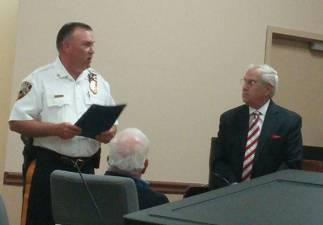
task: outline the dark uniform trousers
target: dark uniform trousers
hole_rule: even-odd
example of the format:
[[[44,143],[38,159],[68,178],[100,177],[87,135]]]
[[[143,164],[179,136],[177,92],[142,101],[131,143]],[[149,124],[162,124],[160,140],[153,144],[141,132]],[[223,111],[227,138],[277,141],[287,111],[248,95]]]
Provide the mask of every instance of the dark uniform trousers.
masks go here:
[[[79,162],[78,165],[82,173],[94,174],[94,169],[96,166],[96,153],[95,157],[83,158],[73,158],[61,155],[48,149],[35,146],[33,146],[32,151],[34,155],[34,159],[28,163],[25,168],[24,179],[23,202],[21,218],[21,225],[54,225],[55,223],[53,219],[52,212],[50,190],[50,175],[55,170],[62,170],[74,172],[78,172],[74,162]]]

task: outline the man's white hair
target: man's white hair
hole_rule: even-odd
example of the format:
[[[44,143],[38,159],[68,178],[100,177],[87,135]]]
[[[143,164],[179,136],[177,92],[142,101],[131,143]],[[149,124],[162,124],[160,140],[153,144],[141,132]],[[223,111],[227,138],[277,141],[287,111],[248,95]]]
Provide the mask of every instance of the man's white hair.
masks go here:
[[[120,170],[131,172],[140,172],[144,167],[144,163],[147,157],[148,152],[149,148],[149,140],[143,132],[136,128],[128,128],[118,133],[110,142],[109,145],[109,151],[108,162],[109,166],[116,168]]]
[[[273,97],[278,87],[278,83],[279,79],[278,74],[276,70],[270,66],[266,64],[255,65],[251,64],[250,66],[249,64],[248,70],[256,69],[257,70],[261,73],[261,78],[264,83],[270,84],[273,88],[273,90],[271,94],[271,97]]]

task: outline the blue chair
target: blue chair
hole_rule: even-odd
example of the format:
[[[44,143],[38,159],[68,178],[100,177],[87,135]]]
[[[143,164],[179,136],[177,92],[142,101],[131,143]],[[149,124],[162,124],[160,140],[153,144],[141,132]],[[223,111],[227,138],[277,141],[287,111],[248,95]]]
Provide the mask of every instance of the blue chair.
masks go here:
[[[82,174],[82,178],[79,173],[56,170],[51,175],[50,181],[51,183],[51,192],[53,216],[55,223],[74,225],[90,225],[94,224],[101,225],[124,225],[123,215],[139,210],[138,200],[136,187],[134,181],[129,178],[110,176],[96,175]]]
[[[3,225],[9,225],[8,217],[7,214],[6,209],[2,198],[0,195],[0,224]]]

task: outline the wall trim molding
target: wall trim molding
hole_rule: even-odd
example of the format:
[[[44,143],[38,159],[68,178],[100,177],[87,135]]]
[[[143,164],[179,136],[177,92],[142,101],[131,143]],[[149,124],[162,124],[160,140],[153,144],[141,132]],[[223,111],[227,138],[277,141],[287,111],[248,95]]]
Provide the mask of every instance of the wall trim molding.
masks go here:
[[[190,187],[204,186],[204,184],[196,183],[192,183],[176,182],[158,181],[149,181],[153,190],[167,194],[184,194],[186,190]]]
[[[195,186],[203,186],[203,184],[195,183],[176,182],[158,181],[149,181],[153,190],[167,194],[183,194],[188,187]],[[3,183],[4,185],[13,186],[21,186],[22,188],[23,184],[22,173],[20,172],[13,172],[5,171],[4,174],[4,178]]]
[[[22,175],[22,173],[18,172],[11,172],[5,171],[4,174],[4,178],[3,183],[4,185],[17,186],[23,186]]]

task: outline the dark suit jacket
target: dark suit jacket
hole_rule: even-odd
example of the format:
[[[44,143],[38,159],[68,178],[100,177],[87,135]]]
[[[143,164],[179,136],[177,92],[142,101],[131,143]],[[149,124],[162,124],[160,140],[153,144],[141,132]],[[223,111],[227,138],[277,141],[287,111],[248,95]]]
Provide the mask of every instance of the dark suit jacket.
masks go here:
[[[110,171],[106,171],[105,175],[127,177],[133,179],[136,185],[139,203],[139,208],[140,210],[167,203],[169,202],[168,198],[163,194],[158,192],[153,191],[146,182],[136,177],[130,176],[126,176],[126,175],[115,172]]]
[[[301,118],[298,114],[281,107],[270,101],[263,124],[256,151],[251,178],[262,176],[285,168],[300,169],[303,156],[303,150],[301,130]],[[215,159],[213,171],[220,176],[222,180],[226,180],[230,183],[241,181],[242,169],[245,148],[249,126],[249,108],[246,104],[225,112],[221,115],[218,136],[214,150]]]

